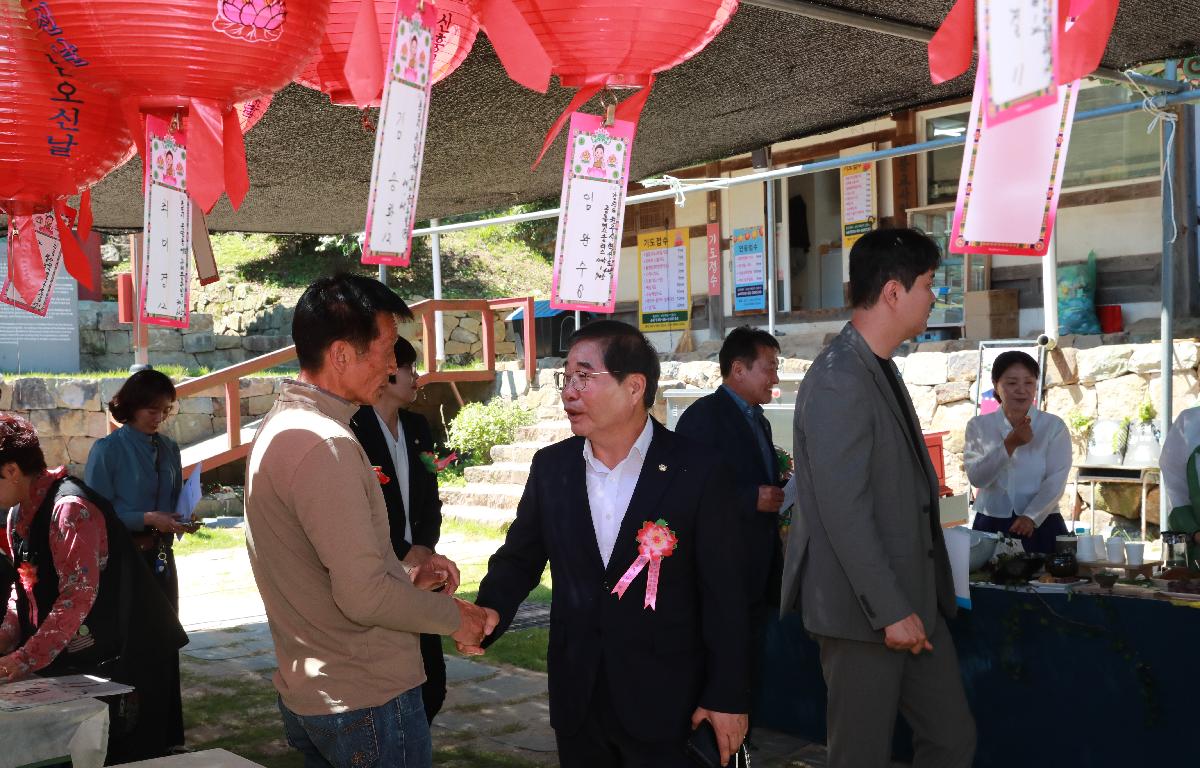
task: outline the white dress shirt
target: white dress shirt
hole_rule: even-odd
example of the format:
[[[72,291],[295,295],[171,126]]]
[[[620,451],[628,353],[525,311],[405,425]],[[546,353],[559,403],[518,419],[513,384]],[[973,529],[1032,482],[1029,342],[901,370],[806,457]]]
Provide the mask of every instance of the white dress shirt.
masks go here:
[[[1072,460],[1070,437],[1063,419],[1032,408],[1029,413],[1034,438],[1028,443],[1016,448],[1010,457],[1004,445],[1004,440],[1013,430],[1002,410],[974,417],[967,423],[964,453],[964,461],[969,481],[978,491],[974,506],[976,512],[1000,519],[1022,514],[1040,526],[1047,516],[1057,511],[1058,503],[1064,491]]]
[[[1182,411],[1175,420],[1164,439],[1159,461],[1162,482],[1165,487],[1169,503],[1169,509],[1190,504],[1187,469],[1189,460],[1194,450],[1200,443],[1200,407],[1194,407]]]
[[[627,511],[653,437],[653,422],[647,417],[645,426],[628,453],[616,466],[610,469],[594,455],[591,440],[585,440],[583,452],[588,500],[597,542],[602,561],[607,568],[624,517]]]
[[[391,457],[396,474],[392,481],[397,482],[400,489],[405,515],[405,525],[404,538],[410,545],[413,540],[412,534],[411,519],[409,464],[405,435],[402,422],[397,423],[397,437],[393,437],[390,428],[381,416],[375,412],[378,421]]]

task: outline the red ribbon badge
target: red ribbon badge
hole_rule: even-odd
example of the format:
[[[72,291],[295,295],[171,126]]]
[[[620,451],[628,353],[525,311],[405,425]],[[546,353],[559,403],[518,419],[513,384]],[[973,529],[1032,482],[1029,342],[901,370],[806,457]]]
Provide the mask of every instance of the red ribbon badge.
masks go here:
[[[644,603],[644,608],[656,609],[657,590],[660,576],[661,560],[672,555],[677,545],[677,537],[669,528],[666,520],[660,519],[654,522],[646,521],[637,535],[639,546],[639,554],[611,592],[620,599],[634,579],[638,576],[648,563],[649,565]]]
[[[385,474],[380,466],[371,466],[381,486],[388,484],[390,481],[390,477]]]

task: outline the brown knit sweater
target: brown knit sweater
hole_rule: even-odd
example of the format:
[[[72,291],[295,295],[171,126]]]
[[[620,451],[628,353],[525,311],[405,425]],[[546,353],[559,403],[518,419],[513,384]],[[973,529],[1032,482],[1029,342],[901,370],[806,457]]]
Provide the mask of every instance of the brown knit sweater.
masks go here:
[[[247,545],[254,575],[265,606],[278,660],[274,681],[286,707],[298,715],[319,715],[378,706],[425,681],[416,633],[448,634],[458,629],[459,613],[451,598],[415,588],[392,550],[386,506],[377,476],[347,424],[358,406],[320,389],[297,381],[287,381],[260,429],[248,461],[246,503]]]

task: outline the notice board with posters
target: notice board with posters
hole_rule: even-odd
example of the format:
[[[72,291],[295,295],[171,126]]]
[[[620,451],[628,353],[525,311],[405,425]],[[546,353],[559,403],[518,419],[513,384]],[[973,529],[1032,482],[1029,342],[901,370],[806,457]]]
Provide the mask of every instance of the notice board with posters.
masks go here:
[[[31,372],[74,373],[80,371],[80,350],[77,282],[60,263],[45,316],[40,316],[0,302],[0,372],[9,373]],[[0,275],[7,274],[7,240],[0,237]]]

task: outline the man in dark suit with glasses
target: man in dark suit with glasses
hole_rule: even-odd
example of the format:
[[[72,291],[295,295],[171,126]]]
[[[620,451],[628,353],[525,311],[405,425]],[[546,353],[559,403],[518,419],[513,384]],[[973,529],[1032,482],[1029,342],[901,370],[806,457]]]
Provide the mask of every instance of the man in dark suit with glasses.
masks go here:
[[[622,322],[602,321],[585,326],[572,337],[565,372],[555,378],[575,436],[537,452],[515,519],[501,548],[492,556],[476,602],[499,612],[501,622],[485,644],[500,636],[510,623],[519,604],[539,582],[549,561],[554,584],[548,659],[551,724],[556,732],[560,764],[568,768],[684,767],[690,765],[682,746],[693,728],[706,719],[714,727],[723,765],[743,741],[749,704],[747,607],[743,586],[744,552],[723,469],[707,451],[664,428],[649,416],[659,376],[658,356],[642,333]]]

